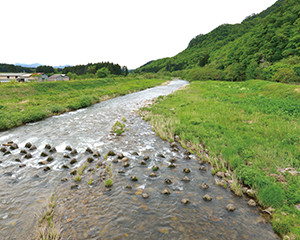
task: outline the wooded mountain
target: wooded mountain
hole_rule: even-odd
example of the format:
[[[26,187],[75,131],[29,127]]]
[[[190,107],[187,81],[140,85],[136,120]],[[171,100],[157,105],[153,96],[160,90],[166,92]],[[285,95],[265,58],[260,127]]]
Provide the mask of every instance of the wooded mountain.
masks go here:
[[[185,50],[173,57],[161,59],[149,62],[136,70],[136,72],[177,72],[180,74],[190,74],[192,78],[201,78],[201,74],[209,79],[242,80],[254,78],[258,78],[272,80],[280,80],[288,74],[290,80],[298,81],[300,77],[300,22],[299,15],[300,9],[299,0],[278,0],[275,4],[259,14],[254,14],[246,18],[242,23],[232,25],[228,24],[224,24],[218,27],[209,33],[204,35],[200,34],[190,41],[189,46]]]

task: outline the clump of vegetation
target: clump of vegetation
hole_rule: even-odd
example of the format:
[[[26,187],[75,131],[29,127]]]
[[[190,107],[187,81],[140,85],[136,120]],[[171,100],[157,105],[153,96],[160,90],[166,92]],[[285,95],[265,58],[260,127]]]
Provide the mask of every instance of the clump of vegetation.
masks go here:
[[[108,188],[111,187],[113,184],[113,180],[111,179],[106,179],[104,183],[106,185],[104,186]]]
[[[121,134],[125,132],[125,124],[118,121],[116,121],[114,125],[112,127],[112,132],[116,134],[118,136],[123,135]]]
[[[80,182],[82,178],[81,175],[76,175],[74,179],[75,182]]]
[[[38,222],[39,223],[37,237],[36,235],[35,239],[48,240],[57,240],[61,239],[61,229],[58,225],[53,223],[52,221],[55,207],[57,206],[57,198],[52,195],[48,204],[46,213],[44,214]]]
[[[186,88],[173,94],[158,102],[150,108],[144,108],[145,119],[149,120],[158,135],[162,135],[170,141],[174,140],[175,135],[179,136],[181,142],[188,143],[192,150],[200,155],[204,149],[210,153],[208,160],[213,167],[212,173],[214,174],[220,171],[226,172],[226,167],[233,171],[233,179],[238,178],[229,186],[232,190],[242,194],[236,180],[240,181],[257,192],[257,199],[262,207],[266,208],[271,206],[280,212],[282,208],[286,208],[286,220],[290,225],[287,230],[285,221],[274,222],[275,230],[281,234],[294,234],[299,238],[299,233],[295,230],[299,224],[294,221],[299,212],[294,206],[300,203],[300,192],[299,188],[300,182],[300,176],[287,172],[280,172],[280,169],[292,168],[299,172],[300,167],[299,162],[300,129],[299,125],[300,109],[300,93],[298,86],[279,83],[255,80],[243,82],[218,82],[214,81],[200,82],[193,82]]]
[[[92,185],[93,183],[93,178],[90,178],[88,182],[88,185]]]

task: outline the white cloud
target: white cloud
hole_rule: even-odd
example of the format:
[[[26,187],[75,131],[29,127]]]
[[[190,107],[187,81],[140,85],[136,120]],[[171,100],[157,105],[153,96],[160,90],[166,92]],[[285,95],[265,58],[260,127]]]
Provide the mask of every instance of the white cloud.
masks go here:
[[[30,63],[37,62],[49,65],[82,64],[93,62],[110,61],[122,65],[126,65],[130,68],[135,68],[153,59],[172,56],[185,49],[192,38],[201,33],[206,33],[223,23],[239,23],[247,16],[253,13],[258,13],[275,3],[275,0],[212,0],[208,1],[196,0],[154,0],[150,1],[142,0],[81,0],[11,0],[9,1],[1,1],[0,6],[1,11],[0,18],[2,25],[0,45],[0,62],[7,63],[14,63],[19,62]]]

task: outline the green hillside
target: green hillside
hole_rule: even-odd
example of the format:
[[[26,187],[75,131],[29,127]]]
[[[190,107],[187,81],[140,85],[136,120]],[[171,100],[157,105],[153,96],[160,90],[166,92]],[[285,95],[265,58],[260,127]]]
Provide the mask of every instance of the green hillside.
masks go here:
[[[169,72],[176,73],[192,80],[200,80],[203,76],[209,79],[238,80],[243,80],[257,78],[269,80],[288,82],[289,81],[299,81],[300,75],[300,21],[299,17],[300,7],[298,0],[279,0],[274,5],[257,15],[252,15],[248,17],[240,24],[231,25],[229,24],[224,24],[218,27],[209,33],[204,35],[201,34],[192,39],[186,49],[174,57],[152,61],[137,69],[136,72]]]

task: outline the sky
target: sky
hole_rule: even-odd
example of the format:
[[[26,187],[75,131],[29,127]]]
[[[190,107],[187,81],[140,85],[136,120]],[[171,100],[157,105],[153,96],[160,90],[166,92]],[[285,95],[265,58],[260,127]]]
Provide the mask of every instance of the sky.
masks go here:
[[[0,5],[1,12],[0,17],[1,27],[0,50],[0,63],[24,63],[28,64],[37,63],[54,66],[83,64],[107,61],[126,66],[130,69],[134,69],[152,60],[167,57],[172,57],[185,49],[191,39],[200,34],[204,34],[225,23],[234,24],[242,22],[246,17],[254,13],[259,13],[274,4],[277,0],[164,0],[36,0],[1,0]]]

